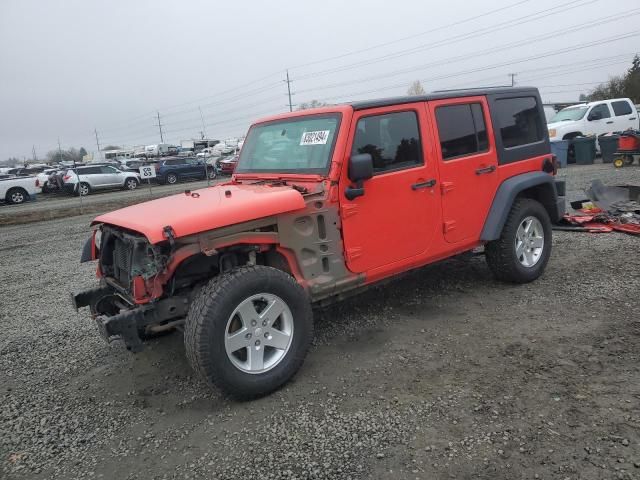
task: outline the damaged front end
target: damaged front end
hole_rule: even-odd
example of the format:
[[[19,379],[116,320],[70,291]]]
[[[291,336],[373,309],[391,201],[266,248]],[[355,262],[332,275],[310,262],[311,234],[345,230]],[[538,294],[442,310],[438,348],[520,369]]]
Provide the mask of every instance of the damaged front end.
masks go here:
[[[163,298],[164,284],[170,265],[171,245],[153,245],[142,235],[102,224],[94,233],[83,250],[82,261],[99,260],[97,274],[100,279],[100,286],[71,296],[74,308],[89,307],[92,316],[96,321],[100,334],[109,342],[121,338],[129,350],[137,352],[143,349],[142,339],[149,335],[171,329],[183,322],[180,319],[186,316],[192,296],[188,293]]]

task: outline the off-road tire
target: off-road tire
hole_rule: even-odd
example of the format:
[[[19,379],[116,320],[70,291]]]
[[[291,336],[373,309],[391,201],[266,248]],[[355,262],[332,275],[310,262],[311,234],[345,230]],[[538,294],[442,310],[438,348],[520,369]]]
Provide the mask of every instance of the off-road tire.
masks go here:
[[[184,339],[187,357],[193,369],[201,375],[208,384],[219,388],[233,397],[243,400],[259,397],[270,393],[280,387],[293,377],[303,362],[313,337],[313,323],[311,305],[306,293],[293,277],[282,271],[271,267],[261,266],[243,266],[218,276],[210,281],[200,292],[191,305],[185,324]],[[246,373],[234,366],[226,352],[224,339],[229,318],[238,305],[251,296],[260,293],[267,293],[276,295],[286,303],[293,317],[294,329],[290,346],[281,361],[271,369],[263,373]]]
[[[29,196],[26,190],[20,187],[13,187],[8,190],[5,198],[5,202],[9,204],[21,204],[27,201]]]
[[[528,283],[538,278],[543,272],[550,257],[552,244],[552,228],[549,216],[543,205],[535,200],[527,198],[518,198],[514,203],[508,216],[500,236],[497,240],[488,242],[485,248],[486,259],[489,267],[493,274],[498,280],[513,283]],[[530,267],[526,267],[520,263],[516,255],[515,246],[516,233],[521,222],[528,216],[535,217],[542,225],[544,233],[544,243],[541,255],[536,264]]]

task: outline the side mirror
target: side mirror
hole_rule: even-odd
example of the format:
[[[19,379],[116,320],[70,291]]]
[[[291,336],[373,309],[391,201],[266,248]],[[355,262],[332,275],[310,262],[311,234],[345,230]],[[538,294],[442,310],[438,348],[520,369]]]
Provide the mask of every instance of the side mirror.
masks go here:
[[[589,114],[588,119],[589,121],[598,120],[602,119],[602,115],[601,112],[597,111],[593,111]]]
[[[345,195],[348,200],[352,200],[360,196],[364,195],[364,189],[363,184],[364,180],[370,179],[373,175],[373,161],[371,155],[367,153],[368,154],[360,154],[351,156],[349,160],[348,176],[350,180],[356,184],[355,188],[350,186],[345,191]]]

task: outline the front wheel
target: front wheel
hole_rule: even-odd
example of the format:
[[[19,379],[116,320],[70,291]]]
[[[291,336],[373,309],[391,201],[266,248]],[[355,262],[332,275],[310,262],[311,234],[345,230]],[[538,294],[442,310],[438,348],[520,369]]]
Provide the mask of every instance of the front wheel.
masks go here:
[[[176,184],[178,180],[178,176],[177,175],[173,173],[169,173],[166,177],[166,183],[169,184]]]
[[[215,168],[212,167],[207,169],[207,175],[208,179],[212,180],[216,178],[217,177],[217,173]]]
[[[489,242],[485,249],[487,262],[494,276],[499,280],[516,283],[526,283],[537,279],[543,272],[550,256],[552,243],[552,230],[549,216],[543,205],[535,200],[521,197],[514,202],[499,239]]]
[[[312,339],[313,329],[311,306],[306,293],[290,275],[274,268],[262,266],[247,266],[238,268],[213,279],[200,293],[190,308],[186,321],[184,337],[187,356],[192,366],[208,383],[215,385],[234,397],[245,399],[266,395],[283,385],[295,374],[302,364]]]
[[[19,187],[15,188],[10,188],[6,195],[5,201],[10,204],[21,204],[25,202],[28,198],[28,193],[22,188]]]

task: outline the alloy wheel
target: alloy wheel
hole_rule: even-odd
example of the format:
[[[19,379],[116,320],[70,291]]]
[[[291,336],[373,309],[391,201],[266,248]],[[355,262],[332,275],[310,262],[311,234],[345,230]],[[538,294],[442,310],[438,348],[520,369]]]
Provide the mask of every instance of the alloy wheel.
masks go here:
[[[544,232],[542,224],[536,217],[530,216],[526,216],[520,223],[516,233],[515,244],[515,252],[519,262],[525,267],[530,268],[536,265],[542,255],[544,247]]]

